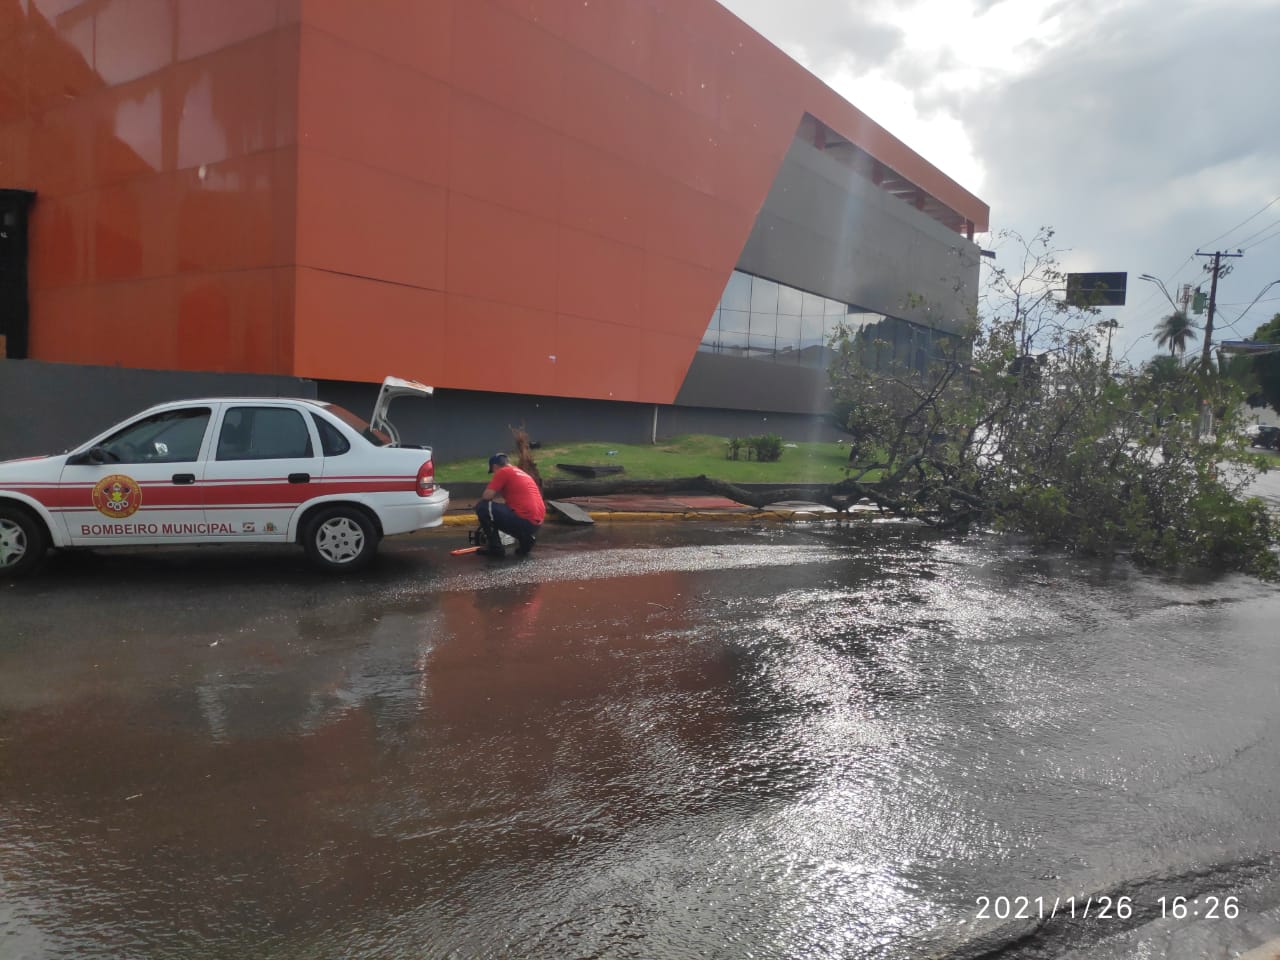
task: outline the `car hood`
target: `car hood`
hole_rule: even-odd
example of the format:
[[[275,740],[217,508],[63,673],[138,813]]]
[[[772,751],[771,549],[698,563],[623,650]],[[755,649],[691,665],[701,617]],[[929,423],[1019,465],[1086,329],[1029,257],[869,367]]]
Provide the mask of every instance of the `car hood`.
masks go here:
[[[399,445],[400,439],[398,432],[387,417],[387,410],[392,400],[401,396],[411,396],[428,397],[433,394],[434,388],[416,381],[389,376],[384,379],[369,423],[373,430],[382,431],[390,437],[394,445]]]
[[[66,455],[46,456],[30,457],[0,462],[0,484],[20,480],[57,480]]]

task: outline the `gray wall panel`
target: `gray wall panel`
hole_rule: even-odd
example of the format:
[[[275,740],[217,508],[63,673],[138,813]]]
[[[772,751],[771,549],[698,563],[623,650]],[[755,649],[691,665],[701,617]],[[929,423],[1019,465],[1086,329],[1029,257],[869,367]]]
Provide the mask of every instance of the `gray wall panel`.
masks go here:
[[[980,254],[978,246],[904,201],[883,190],[805,142],[793,142],[739,260],[739,269],[882,313],[956,332],[971,316],[976,304]],[[924,304],[909,305],[912,297],[923,298]]]
[[[694,357],[677,398],[677,406],[728,408],[763,412],[821,414],[830,408],[829,382],[825,367],[804,366],[795,362],[762,358],[741,358],[699,351]]]
[[[390,416],[405,442],[431,445],[440,464],[514,449],[510,427],[524,425],[531,439],[547,444],[575,441],[595,441],[619,443],[647,443],[653,438],[655,407],[651,405],[442,390],[429,399],[407,398],[395,401]],[[820,416],[672,406],[657,407],[657,436],[661,440],[688,433],[708,433],[721,436],[749,435],[776,431],[787,440],[833,439],[841,434]],[[372,385],[322,381],[318,385],[319,398],[343,406],[363,417],[369,416],[377,391]]]
[[[317,398],[342,405],[367,419],[377,395],[377,385],[263,376],[154,371],[15,360],[0,362],[0,459],[63,452],[115,423],[155,403],[189,398],[227,396],[287,396]],[[533,439],[548,443],[589,440],[622,443],[645,443],[653,439],[655,407],[651,405],[441,390],[429,399],[406,398],[396,401],[391,414],[405,442],[431,444],[442,463],[513,448],[509,425],[524,425]],[[832,439],[840,435],[823,417],[780,413],[767,408],[755,411],[665,405],[657,409],[657,433],[659,441],[690,432],[725,436],[779,433],[788,441]]]
[[[62,452],[78,445],[121,420],[153,404],[196,397],[243,396],[271,397],[276,396],[315,397],[315,383],[300,378],[236,374],[196,373],[50,363],[31,360],[0,360],[0,460]]]

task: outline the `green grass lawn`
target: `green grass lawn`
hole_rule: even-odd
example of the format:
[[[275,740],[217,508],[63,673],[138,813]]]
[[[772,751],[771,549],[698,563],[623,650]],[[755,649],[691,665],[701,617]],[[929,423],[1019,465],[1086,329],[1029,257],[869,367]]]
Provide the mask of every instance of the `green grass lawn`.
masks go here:
[[[771,463],[727,459],[727,438],[702,435],[686,435],[653,444],[582,443],[548,444],[532,452],[544,480],[575,478],[573,474],[555,468],[556,463],[623,466],[627,477],[638,479],[661,479],[704,475],[729,482],[830,483],[844,479],[849,446],[833,442],[800,442],[793,446],[784,446],[781,460]],[[441,483],[487,481],[487,457],[437,463],[437,478]]]

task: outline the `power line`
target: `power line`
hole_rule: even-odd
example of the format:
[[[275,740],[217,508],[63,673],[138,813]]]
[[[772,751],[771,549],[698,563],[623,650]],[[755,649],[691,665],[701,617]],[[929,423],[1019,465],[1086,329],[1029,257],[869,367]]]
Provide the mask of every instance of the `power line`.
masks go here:
[[[1238,246],[1245,246],[1250,241],[1262,234],[1280,225],[1280,220],[1276,220],[1251,234],[1238,242]]]
[[[1274,229],[1274,232],[1269,234],[1254,242],[1245,246],[1240,247],[1241,251],[1251,249],[1280,235],[1280,224],[1276,224],[1267,229]]]
[[[1248,304],[1250,307],[1259,303],[1267,303],[1280,301],[1280,297],[1271,297],[1253,301]],[[1224,307],[1237,307],[1242,305],[1246,302],[1240,301],[1241,302],[1220,303],[1219,306]]]
[[[1275,204],[1280,201],[1280,196],[1277,196],[1253,214],[1237,225],[1218,237],[1202,245],[1206,247],[1217,242],[1251,221]]]

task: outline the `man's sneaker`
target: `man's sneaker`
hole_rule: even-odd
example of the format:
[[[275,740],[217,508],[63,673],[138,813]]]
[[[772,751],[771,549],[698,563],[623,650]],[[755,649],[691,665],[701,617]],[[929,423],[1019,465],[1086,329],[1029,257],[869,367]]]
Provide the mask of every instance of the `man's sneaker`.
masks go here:
[[[521,538],[518,546],[515,552],[518,555],[523,556],[528,555],[533,548],[536,542],[536,537],[530,536],[525,538]]]
[[[477,551],[478,555],[501,558],[505,556],[505,550],[501,544],[491,544],[483,547]]]

